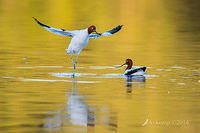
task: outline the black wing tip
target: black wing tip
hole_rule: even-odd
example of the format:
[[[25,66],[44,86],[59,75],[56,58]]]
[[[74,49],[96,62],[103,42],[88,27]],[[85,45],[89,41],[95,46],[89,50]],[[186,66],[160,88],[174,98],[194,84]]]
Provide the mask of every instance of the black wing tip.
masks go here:
[[[35,17],[31,17],[38,23],[40,23]]]
[[[119,25],[115,28],[113,29],[117,29],[120,30],[123,26],[124,25]]]
[[[34,17],[32,17],[40,26],[50,28],[52,28],[40,22]]]
[[[119,29],[120,31],[123,26],[124,25],[118,25],[118,26],[110,31],[108,31],[112,34],[113,34],[119,31]]]
[[[124,26],[122,25],[118,25],[120,26],[116,27],[116,29],[119,28],[119,30]]]

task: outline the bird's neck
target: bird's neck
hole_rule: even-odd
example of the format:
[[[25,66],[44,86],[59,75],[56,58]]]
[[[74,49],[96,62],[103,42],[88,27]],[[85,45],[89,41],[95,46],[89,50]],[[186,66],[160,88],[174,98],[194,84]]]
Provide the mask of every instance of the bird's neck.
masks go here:
[[[129,64],[128,62],[128,65],[126,69],[124,70],[128,70],[131,69],[133,64],[132,63],[131,61]]]

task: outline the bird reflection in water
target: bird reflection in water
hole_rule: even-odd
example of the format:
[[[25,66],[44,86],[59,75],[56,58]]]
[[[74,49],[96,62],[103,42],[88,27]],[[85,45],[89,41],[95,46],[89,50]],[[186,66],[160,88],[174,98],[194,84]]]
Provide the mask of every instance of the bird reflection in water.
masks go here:
[[[65,130],[69,132],[92,132],[94,131],[97,124],[102,126],[106,126],[106,129],[114,131],[117,131],[117,116],[115,112],[110,110],[112,110],[110,105],[104,105],[100,107],[97,107],[97,105],[91,105],[87,103],[84,99],[89,97],[85,96],[81,96],[76,86],[77,83],[74,78],[72,86],[69,92],[67,92],[66,97],[67,95],[66,105],[58,111],[48,111],[50,112],[46,113],[51,115],[51,117],[47,117],[43,120],[45,124],[41,124],[40,127],[44,127],[46,129],[44,130],[52,131],[57,130],[55,131],[61,130]],[[97,110],[98,112],[98,118],[97,115]]]
[[[69,115],[69,120],[72,125],[78,125],[82,126],[87,127],[87,130],[93,130],[93,128],[95,125],[95,113],[96,107],[94,105],[90,105],[88,104],[83,100],[84,96],[80,96],[77,88],[76,87],[76,82],[74,77],[73,86],[73,87],[67,95],[68,97],[67,105],[68,105],[67,111]]]
[[[126,92],[128,93],[132,93],[132,89],[134,84],[134,89],[143,89],[144,88],[144,84],[145,80],[146,80],[144,76],[140,75],[136,76],[138,75],[127,75],[129,76],[125,76],[126,82]]]

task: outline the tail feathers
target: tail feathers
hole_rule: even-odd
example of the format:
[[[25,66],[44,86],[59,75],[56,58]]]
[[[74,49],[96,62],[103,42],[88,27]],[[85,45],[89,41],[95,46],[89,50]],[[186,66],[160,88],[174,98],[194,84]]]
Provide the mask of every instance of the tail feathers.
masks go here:
[[[146,67],[140,67],[142,68],[138,68],[144,71],[145,73]]]

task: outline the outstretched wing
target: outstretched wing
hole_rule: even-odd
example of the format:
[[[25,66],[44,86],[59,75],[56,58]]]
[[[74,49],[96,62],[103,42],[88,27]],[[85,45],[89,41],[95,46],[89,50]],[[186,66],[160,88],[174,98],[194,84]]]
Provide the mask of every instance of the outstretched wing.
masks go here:
[[[41,26],[50,32],[54,33],[58,35],[65,36],[71,36],[72,38],[73,34],[74,31],[69,31],[62,29],[57,29],[46,25],[38,21],[37,19],[33,17],[36,22]]]
[[[100,33],[96,34],[92,33],[89,35],[89,38],[93,38],[96,37],[97,38],[101,36],[107,36],[112,35],[117,32],[121,29],[123,25],[119,25],[118,27],[112,29],[112,30],[105,32],[101,34]]]

